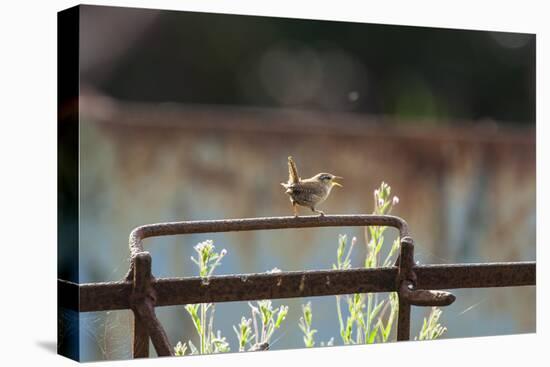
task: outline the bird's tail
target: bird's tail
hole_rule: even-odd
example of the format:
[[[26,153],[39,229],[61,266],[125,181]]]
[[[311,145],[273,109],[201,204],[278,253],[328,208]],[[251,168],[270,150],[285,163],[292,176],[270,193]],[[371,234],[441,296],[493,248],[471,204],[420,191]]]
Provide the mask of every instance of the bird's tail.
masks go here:
[[[295,162],[293,160],[292,156],[290,156],[288,157],[289,177],[289,183],[298,183],[300,178],[299,178]]]

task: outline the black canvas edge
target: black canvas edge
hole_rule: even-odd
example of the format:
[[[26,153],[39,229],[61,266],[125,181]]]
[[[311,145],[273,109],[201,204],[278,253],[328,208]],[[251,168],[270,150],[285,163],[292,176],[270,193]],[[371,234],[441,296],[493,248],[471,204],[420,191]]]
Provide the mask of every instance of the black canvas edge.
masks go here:
[[[79,174],[79,39],[80,7],[76,6],[57,13],[57,43],[58,122],[57,126],[58,200],[58,228],[57,265],[58,279],[78,283],[79,279]],[[80,334],[78,304],[78,290],[61,286],[62,282],[58,281],[57,295],[58,311],[57,353],[76,361],[80,360]]]

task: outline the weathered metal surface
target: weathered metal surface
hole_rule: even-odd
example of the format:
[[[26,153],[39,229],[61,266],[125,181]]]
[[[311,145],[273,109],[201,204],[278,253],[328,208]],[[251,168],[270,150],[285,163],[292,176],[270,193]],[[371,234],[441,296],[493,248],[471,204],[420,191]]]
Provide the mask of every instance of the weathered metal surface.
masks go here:
[[[431,265],[416,266],[414,270],[417,277],[416,289],[446,289],[469,288],[506,287],[535,285],[536,281],[536,262],[509,262],[507,263],[483,263],[461,264]]]
[[[272,274],[267,273],[235,275],[213,276],[207,279],[198,277],[178,278],[162,278],[153,280],[152,284],[156,294],[156,306],[163,306],[194,303],[236,301],[331,295],[374,292],[387,292],[395,290],[395,278],[397,274],[397,268],[389,268],[369,269],[333,270],[283,272]],[[124,309],[129,308],[129,297],[132,287],[132,282],[120,282],[83,284],[79,286],[74,283],[69,283],[76,288],[80,288],[80,311],[85,312]]]
[[[399,217],[387,215],[364,215],[341,215],[307,216],[294,217],[290,216],[280,217],[250,218],[222,220],[171,222],[145,225],[135,228],[129,236],[129,245],[131,258],[144,250],[142,240],[149,237],[198,233],[206,233],[240,231],[317,227],[352,226],[390,226],[399,230],[399,234],[402,238],[409,235],[407,223]],[[129,271],[126,276],[127,280],[132,280],[133,262],[131,262]]]
[[[146,328],[145,324],[133,313],[133,358],[145,358],[149,357],[149,335]]]
[[[140,318],[144,325],[144,327],[149,335],[158,356],[170,356],[174,354],[173,350],[169,343],[167,335],[155,314],[154,305],[149,298],[143,303],[136,305],[133,312]]]
[[[410,305],[417,306],[436,306],[438,307],[447,306],[453,303],[457,299],[454,295],[448,292],[441,291],[427,290],[410,290],[406,284],[403,290],[402,289],[402,294]]]
[[[66,287],[70,286],[77,290],[79,295],[79,304],[77,309],[81,312],[104,311],[109,310],[126,309],[130,309],[130,297],[132,290],[132,282],[128,281],[88,283],[79,285],[75,283],[60,280],[59,282],[64,282]]]
[[[137,255],[135,259],[136,263],[136,271],[134,274],[134,280],[132,286],[132,292],[130,302],[134,314],[133,325],[133,358],[145,358],[149,357],[149,335],[146,324],[139,315],[138,308],[138,303],[143,303],[148,302],[143,298],[148,297],[154,298],[151,287],[151,258],[149,254],[142,253]]]
[[[256,274],[212,276],[207,283],[198,277],[180,278],[168,278],[154,279],[152,283],[157,295],[156,306],[162,306],[192,303],[233,301],[275,298],[285,298],[356,293],[397,291],[396,282],[398,271],[397,267],[371,269],[358,269],[330,271],[284,272],[273,274]],[[416,289],[443,289],[530,286],[535,286],[536,262],[513,262],[509,263],[431,265],[418,265],[413,267],[416,277]],[[80,312],[103,311],[130,308],[129,298],[132,291],[132,282],[127,281],[102,283],[77,284],[59,279],[58,288],[80,295]],[[76,310],[79,306],[69,298],[64,297],[60,302],[60,306]],[[303,291],[299,291],[302,274],[306,274]],[[327,286],[327,275],[331,285]],[[281,278],[281,286],[276,286]]]
[[[59,306],[84,312],[113,310],[131,308],[134,313],[134,357],[145,357],[149,356],[148,343],[149,337],[160,357],[174,354],[166,333],[155,314],[155,307],[197,303],[238,301],[397,291],[399,296],[397,340],[408,340],[410,336],[410,321],[411,305],[422,306],[446,306],[455,301],[455,295],[437,289],[520,286],[536,285],[536,262],[474,264],[414,265],[414,244],[405,221],[398,217],[370,215],[335,215],[324,216],[257,218],[192,222],[179,222],[152,224],[136,228],[130,235],[130,268],[123,281],[109,283],[77,284],[58,279],[59,294],[69,294],[74,297],[59,297]],[[312,227],[326,227],[330,226],[389,226],[398,228],[401,240],[400,254],[394,266],[385,268],[289,272],[235,275],[223,276],[155,279],[151,273],[151,255],[143,250],[143,239],[150,237],[183,234]],[[78,306],[75,301],[74,295],[78,295]]]
[[[383,269],[359,269],[339,271],[321,271],[289,272],[273,274],[261,274],[213,277],[207,280],[198,278],[189,278],[184,281],[180,279],[165,279],[156,283],[155,288],[159,297],[157,305],[182,304],[188,303],[217,302],[301,297],[374,292],[388,292],[394,289],[393,285],[397,269],[391,268]]]
[[[409,287],[414,284],[415,277],[413,272],[414,260],[414,248],[413,239],[407,236],[401,238],[399,260],[399,267],[398,274],[396,278],[396,288],[398,289],[399,305],[397,323],[397,341],[409,340],[410,334],[410,319],[411,307],[405,293],[409,292]]]
[[[132,287],[132,294],[130,298],[130,304],[134,314],[136,324],[134,330],[134,357],[148,357],[148,339],[150,338],[156,351],[158,356],[172,356],[174,353],[165,331],[155,313],[155,306],[156,296],[154,288],[152,287],[151,262],[151,255],[147,252],[138,253],[134,258],[135,263],[134,280]]]

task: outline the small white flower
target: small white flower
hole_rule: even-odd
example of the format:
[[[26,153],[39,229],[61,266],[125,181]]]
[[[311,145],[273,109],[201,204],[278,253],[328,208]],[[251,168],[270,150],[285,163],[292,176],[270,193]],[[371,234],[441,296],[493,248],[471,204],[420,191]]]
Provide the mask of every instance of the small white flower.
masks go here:
[[[199,252],[206,248],[213,248],[213,241],[211,240],[205,240],[205,241],[198,243],[194,248],[195,250]]]
[[[394,196],[392,200],[392,205],[394,205],[394,206],[398,204],[399,202],[399,198],[396,196]]]

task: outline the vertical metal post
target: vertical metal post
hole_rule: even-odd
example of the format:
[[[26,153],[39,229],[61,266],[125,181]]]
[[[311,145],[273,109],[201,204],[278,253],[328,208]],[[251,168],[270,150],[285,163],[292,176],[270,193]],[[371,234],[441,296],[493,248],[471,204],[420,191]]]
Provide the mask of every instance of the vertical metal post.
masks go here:
[[[145,327],[142,321],[134,314],[134,325],[133,354],[133,358],[145,358],[149,357],[149,336]]]
[[[138,262],[137,257],[134,260],[134,265],[140,267],[139,271],[133,273],[133,294],[139,294],[143,295],[147,293],[147,289],[150,287],[151,271],[151,256],[142,255]],[[139,316],[137,312],[134,311],[134,328],[133,351],[133,358],[145,358],[149,357],[149,335],[147,331],[146,326]]]
[[[397,341],[409,340],[410,336],[410,320],[411,306],[406,296],[410,286],[412,286],[414,281],[411,269],[414,265],[414,248],[413,239],[408,236],[401,238],[400,258],[399,263],[398,282],[397,287],[398,289],[399,303],[397,333]]]
[[[148,355],[148,336],[150,337],[158,356],[169,356],[174,355],[174,353],[165,331],[156,316],[154,311],[155,299],[156,299],[154,290],[151,284],[151,255],[147,252],[142,252],[135,255],[133,260],[135,263],[133,293],[131,297],[132,310],[134,311],[135,323],[136,327],[134,331],[134,357],[139,357]]]

